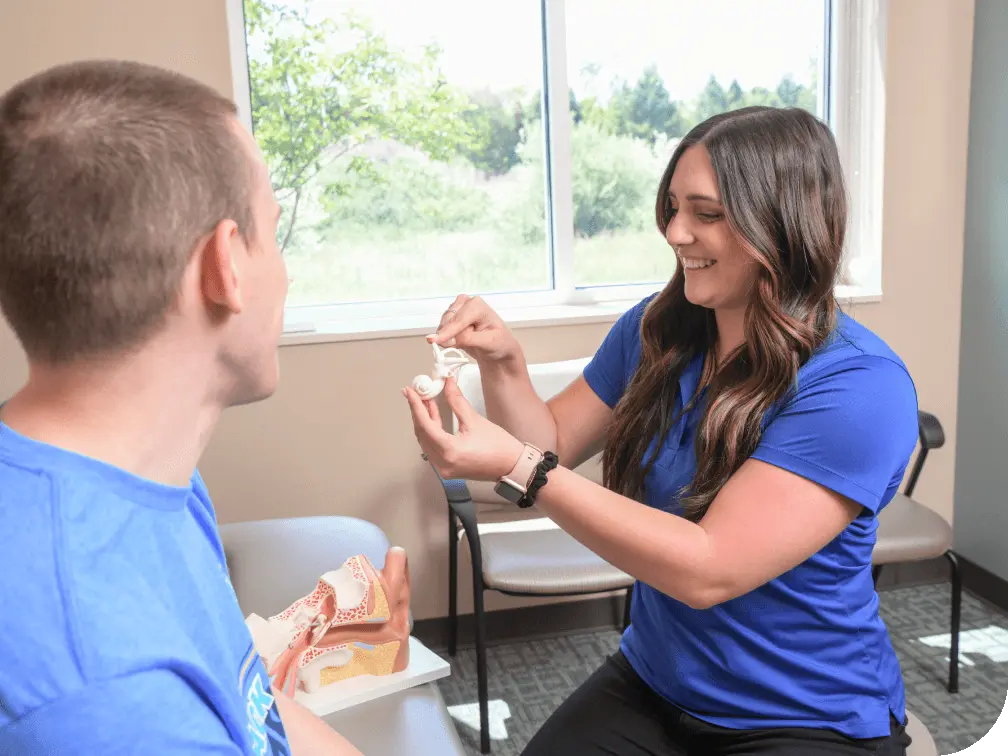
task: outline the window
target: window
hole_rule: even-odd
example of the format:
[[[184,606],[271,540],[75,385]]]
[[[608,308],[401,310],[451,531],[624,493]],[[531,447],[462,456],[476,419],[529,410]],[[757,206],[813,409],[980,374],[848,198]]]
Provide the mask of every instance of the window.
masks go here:
[[[289,329],[362,330],[429,326],[455,293],[479,293],[504,311],[558,313],[571,304],[590,314],[607,302],[621,305],[660,288],[674,271],[674,258],[654,224],[655,188],[673,148],[691,126],[712,114],[753,103],[804,107],[828,121],[836,132],[847,171],[853,211],[844,282],[846,292],[879,294],[883,27],[878,0],[708,0],[514,0],[508,3],[474,3],[469,0],[228,0],[237,103],[268,161],[276,193],[284,209],[279,236],[292,278],[287,317]]]

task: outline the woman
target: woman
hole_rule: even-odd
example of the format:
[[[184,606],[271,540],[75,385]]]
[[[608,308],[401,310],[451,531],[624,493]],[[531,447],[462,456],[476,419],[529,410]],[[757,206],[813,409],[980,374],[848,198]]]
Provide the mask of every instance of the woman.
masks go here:
[[[432,340],[466,349],[479,363],[489,420],[478,416],[450,382],[445,393],[461,427],[455,436],[443,431],[436,407],[406,388],[419,444],[443,476],[495,481],[510,475],[529,445],[556,453],[562,467],[539,461],[532,498],[542,513],[609,562],[636,577],[630,625],[617,652],[554,713],[524,751],[530,756],[613,754],[903,754],[906,748],[904,691],[899,665],[879,613],[870,567],[878,514],[897,490],[917,439],[916,390],[901,360],[876,336],[839,311],[832,291],[840,268],[847,213],[842,171],[834,139],[826,125],[800,109],[749,108],[713,117],[694,128],[677,147],[661,181],[656,204],[657,223],[680,262],[666,288],[621,316],[580,378],[547,404],[535,396],[517,340],[481,299],[459,296]],[[602,449],[605,488],[570,471]]]

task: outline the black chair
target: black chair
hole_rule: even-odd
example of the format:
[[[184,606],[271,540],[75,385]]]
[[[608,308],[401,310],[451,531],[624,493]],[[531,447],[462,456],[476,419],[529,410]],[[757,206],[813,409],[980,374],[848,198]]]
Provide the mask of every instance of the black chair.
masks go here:
[[[626,589],[623,614],[623,628],[628,625],[633,578],[611,565],[544,517],[505,504],[486,483],[441,479],[448,505],[449,590],[449,653],[454,656],[457,649],[458,625],[457,599],[459,541],[465,537],[471,554],[477,661],[477,678],[480,719],[480,746],[483,753],[490,752],[487,680],[485,591],[492,590],[506,595],[548,597],[600,594]],[[529,365],[529,372],[538,394],[544,399],[550,398],[580,375],[587,359]],[[485,414],[479,370],[474,364],[461,369],[458,379],[460,389],[476,410]],[[590,462],[578,470],[597,480],[597,465]]]
[[[873,577],[876,584],[884,566],[889,564],[928,560],[941,557],[949,562],[951,573],[950,662],[947,686],[950,693],[957,693],[959,686],[959,646],[962,587],[958,559],[952,549],[953,533],[951,525],[939,514],[911,498],[929,451],[944,446],[945,436],[939,420],[932,414],[921,411],[918,415],[920,445],[902,494],[897,494],[879,515],[877,542],[873,552]]]

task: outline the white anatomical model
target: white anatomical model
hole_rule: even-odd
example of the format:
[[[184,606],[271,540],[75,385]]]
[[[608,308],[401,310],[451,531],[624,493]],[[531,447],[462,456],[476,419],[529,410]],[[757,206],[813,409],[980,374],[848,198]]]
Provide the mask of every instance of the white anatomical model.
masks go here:
[[[393,546],[387,551],[384,568],[376,570],[365,555],[350,556],[339,569],[323,573],[312,593],[299,599],[284,611],[267,619],[251,613],[246,620],[257,651],[266,663],[273,687],[292,697],[298,688],[312,694],[326,685],[361,675],[388,675],[405,670],[409,663],[409,634],[410,579],[406,552]]]
[[[445,379],[454,374],[470,361],[466,354],[459,349],[454,347],[444,348],[432,343],[435,361],[433,370],[431,375],[419,375],[414,378],[412,384],[413,389],[424,399],[431,399],[439,395],[444,387]]]

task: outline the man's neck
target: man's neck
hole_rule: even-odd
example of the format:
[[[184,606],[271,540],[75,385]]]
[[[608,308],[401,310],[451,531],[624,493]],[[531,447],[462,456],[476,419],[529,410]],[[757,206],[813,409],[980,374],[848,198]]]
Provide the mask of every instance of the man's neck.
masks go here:
[[[10,428],[29,438],[101,461],[157,483],[179,486],[188,485],[222,410],[222,403],[206,389],[211,382],[184,359],[174,360],[149,354],[120,362],[114,371],[106,365],[62,367],[32,366],[27,385],[4,405],[0,418]]]

